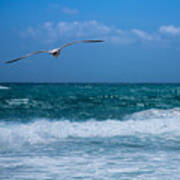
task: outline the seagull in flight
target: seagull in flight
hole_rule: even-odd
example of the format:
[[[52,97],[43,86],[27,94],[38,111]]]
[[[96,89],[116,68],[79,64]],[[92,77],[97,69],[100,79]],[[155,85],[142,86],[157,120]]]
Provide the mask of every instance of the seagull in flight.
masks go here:
[[[20,57],[16,58],[12,60],[7,61],[4,63],[10,64],[8,63],[13,63],[15,62],[31,56],[34,55],[35,55],[43,53],[48,53],[53,56],[57,58],[60,54],[62,49],[66,47],[74,44],[83,43],[97,43],[104,42],[104,40],[80,40],[76,41],[73,41],[64,45],[59,48],[57,48],[50,50],[42,50],[33,52]]]

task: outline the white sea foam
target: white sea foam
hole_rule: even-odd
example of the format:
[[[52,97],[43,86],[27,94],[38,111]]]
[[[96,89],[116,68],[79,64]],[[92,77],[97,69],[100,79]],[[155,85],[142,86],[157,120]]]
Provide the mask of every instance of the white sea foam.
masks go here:
[[[4,86],[2,86],[0,85],[0,90],[7,90],[11,88]]]
[[[91,120],[84,122],[71,122],[67,120],[65,121],[50,121],[46,119],[35,120],[34,122],[26,124],[8,124],[4,122],[0,122],[0,146],[3,147],[7,145],[19,146],[25,144],[48,144],[55,141],[60,141],[70,137],[77,138],[93,138],[100,137],[102,138],[118,136],[160,136],[163,138],[175,138],[180,136],[180,109],[176,108],[177,109],[165,110],[151,110],[133,114],[132,118],[140,116],[140,113],[145,119],[143,120],[133,119],[125,120],[127,121],[111,120],[101,121]],[[161,116],[165,114],[168,116]]]
[[[176,118],[180,119],[180,108],[174,108],[172,109],[164,110],[156,109],[152,109],[139,112],[137,112],[133,114],[126,116],[125,119],[140,120],[157,119],[172,119]]]
[[[10,105],[23,105],[28,104],[29,100],[28,98],[18,98],[20,99],[15,98],[13,99],[6,100],[6,102]]]

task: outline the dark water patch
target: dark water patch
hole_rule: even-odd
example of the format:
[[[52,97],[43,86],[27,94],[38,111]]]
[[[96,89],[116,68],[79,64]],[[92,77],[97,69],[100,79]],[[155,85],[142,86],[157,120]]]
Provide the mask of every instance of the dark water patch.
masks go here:
[[[82,121],[94,118],[94,119],[98,120],[117,119],[122,120],[124,116],[132,113],[150,109],[168,109],[178,107],[180,107],[180,84],[5,84],[3,85],[9,87],[9,89],[5,91],[0,91],[0,119],[14,119],[14,118],[26,120],[38,117],[42,118],[67,119],[74,121]]]

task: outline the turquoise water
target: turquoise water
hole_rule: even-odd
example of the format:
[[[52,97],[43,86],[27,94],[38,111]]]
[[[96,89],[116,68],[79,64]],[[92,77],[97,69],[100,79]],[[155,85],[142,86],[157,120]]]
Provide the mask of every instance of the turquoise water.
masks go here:
[[[0,85],[0,179],[16,179],[20,180],[31,179],[69,179],[139,179],[180,179],[180,84],[71,84],[15,84],[5,83]]]

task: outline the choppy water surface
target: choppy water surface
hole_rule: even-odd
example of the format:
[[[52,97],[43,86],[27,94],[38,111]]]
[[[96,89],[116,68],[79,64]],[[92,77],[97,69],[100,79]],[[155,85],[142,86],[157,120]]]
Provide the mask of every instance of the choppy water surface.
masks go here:
[[[168,179],[180,179],[180,84],[0,84],[0,179],[16,179],[20,180],[29,179],[111,179]]]

